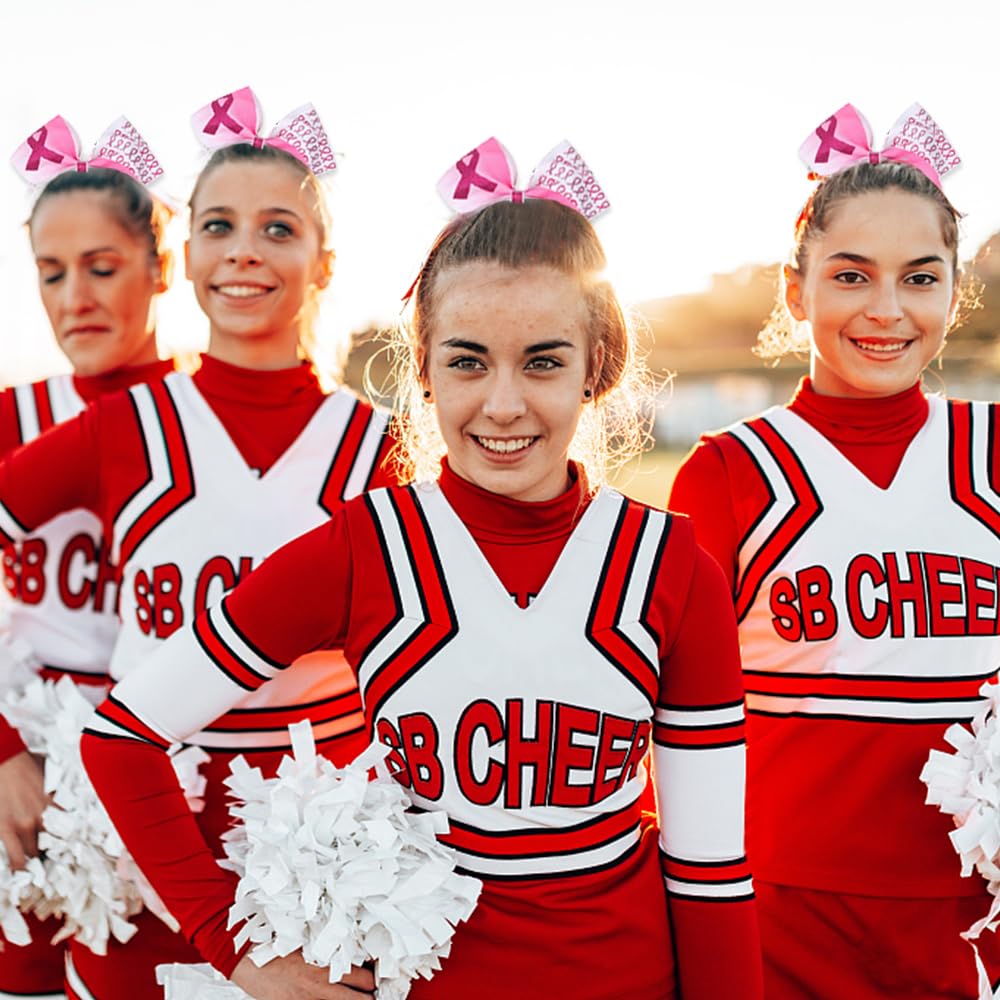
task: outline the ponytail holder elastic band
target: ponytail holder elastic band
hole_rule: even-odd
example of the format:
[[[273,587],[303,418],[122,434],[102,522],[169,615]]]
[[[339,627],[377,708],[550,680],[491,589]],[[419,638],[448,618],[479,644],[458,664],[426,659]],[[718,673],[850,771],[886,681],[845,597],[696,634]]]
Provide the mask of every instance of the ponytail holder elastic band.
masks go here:
[[[214,150],[241,143],[279,148],[296,158],[316,176],[333,171],[337,165],[326,131],[312,103],[300,106],[281,119],[268,135],[261,135],[262,117],[257,97],[248,86],[215,99],[192,115],[192,124],[201,144],[210,150]]]
[[[902,114],[889,131],[882,149],[873,149],[871,128],[862,114],[850,104],[846,104],[817,127],[800,147],[799,154],[814,177],[827,177],[862,162],[877,163],[887,161],[907,163],[925,175],[939,188],[945,175],[960,164],[961,160],[944,133],[926,110],[916,102]]]

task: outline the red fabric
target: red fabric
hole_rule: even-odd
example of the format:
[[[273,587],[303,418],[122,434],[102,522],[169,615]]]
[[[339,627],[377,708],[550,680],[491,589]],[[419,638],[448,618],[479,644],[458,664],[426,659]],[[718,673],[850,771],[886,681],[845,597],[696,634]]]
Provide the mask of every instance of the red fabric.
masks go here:
[[[582,995],[588,998],[634,996],[649,1000],[668,1000],[674,990],[670,921],[680,945],[677,974],[685,1000],[715,1000],[720,996],[758,997],[759,961],[753,903],[671,902],[668,909],[654,842],[648,835],[640,852],[603,874],[518,882],[487,881],[476,915],[458,930],[452,956],[431,984],[416,984],[413,998],[506,997],[516,981],[519,996]],[[279,550],[229,595],[226,609],[238,629],[254,647],[279,662],[289,662],[310,649],[342,646],[353,663],[393,615],[392,588],[382,563],[377,533],[364,501],[354,501],[324,524]],[[183,819],[184,803],[163,755],[149,744],[85,735],[82,745],[85,764],[126,843],[203,955],[226,974],[234,963],[231,938],[223,929],[233,890],[189,820]],[[710,559],[693,546],[690,526],[679,518],[668,538],[663,565],[694,564],[689,585],[681,588],[669,572],[660,574],[650,605],[651,626],[662,639],[661,700],[675,706],[729,703],[742,699],[735,634],[732,609],[724,582]],[[577,481],[564,495],[544,504],[522,504],[484,492],[456,477],[445,465],[441,488],[484,552],[508,593],[525,596],[539,591],[587,501]],[[145,795],[172,800],[164,818],[150,817]],[[483,967],[507,969],[505,976],[482,977]],[[130,777],[142,773],[141,787]]]
[[[63,986],[63,955],[65,944],[51,945],[50,940],[62,924],[55,917],[43,922],[29,913],[25,918],[28,924],[32,940],[28,945],[22,947],[3,940],[3,949],[0,953],[0,993],[29,996],[33,994],[58,993]]]
[[[878,1000],[895,997],[919,998],[923,1000],[970,1000],[978,995],[973,949],[958,935],[986,913],[988,906],[980,899],[889,899],[824,892],[757,881],[757,892],[765,959],[765,994],[769,1000]],[[1000,943],[994,933],[983,932],[979,948],[994,984],[1000,973]]]

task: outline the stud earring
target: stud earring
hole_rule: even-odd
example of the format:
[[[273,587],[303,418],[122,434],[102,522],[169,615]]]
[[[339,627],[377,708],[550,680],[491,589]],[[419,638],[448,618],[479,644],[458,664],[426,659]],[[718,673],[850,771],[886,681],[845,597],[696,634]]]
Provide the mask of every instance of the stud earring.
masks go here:
[[[430,390],[424,390],[423,395],[424,400],[429,400],[431,396],[431,394]]]
[[[589,400],[592,396],[592,390],[589,388],[584,388],[584,398]]]

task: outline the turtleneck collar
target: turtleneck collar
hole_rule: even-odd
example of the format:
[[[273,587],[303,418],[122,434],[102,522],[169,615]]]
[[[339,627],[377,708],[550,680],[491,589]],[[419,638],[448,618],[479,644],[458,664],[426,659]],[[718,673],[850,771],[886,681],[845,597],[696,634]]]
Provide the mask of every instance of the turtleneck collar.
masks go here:
[[[74,375],[73,380],[74,387],[82,399],[89,403],[101,395],[127,388],[133,385],[160,379],[174,370],[174,362],[170,360],[162,360],[141,365],[126,367],[103,373],[88,376]]]
[[[205,395],[239,404],[247,404],[257,408],[275,408],[285,406],[298,397],[305,395],[311,396],[321,392],[318,379],[312,366],[306,362],[289,369],[271,370],[258,370],[239,367],[207,355],[201,355],[201,366],[193,377],[196,385]]]
[[[571,483],[565,492],[549,500],[537,502],[521,501],[487,491],[455,474],[444,457],[439,485],[448,501],[475,538],[487,541],[508,541],[525,544],[569,535],[589,503],[584,472],[577,464],[571,462],[569,468]]]
[[[816,392],[808,375],[801,382],[789,405],[790,409],[835,443],[872,443],[909,442],[925,423],[929,412],[927,399],[919,382],[900,393],[886,397],[858,399],[822,395]]]

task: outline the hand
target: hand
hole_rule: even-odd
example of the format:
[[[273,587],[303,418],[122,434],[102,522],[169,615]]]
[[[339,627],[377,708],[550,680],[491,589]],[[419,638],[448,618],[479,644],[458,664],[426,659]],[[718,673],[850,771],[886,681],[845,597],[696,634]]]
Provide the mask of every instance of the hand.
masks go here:
[[[374,1000],[375,976],[368,969],[356,967],[337,984],[328,983],[328,970],[306,964],[300,953],[296,952],[283,958],[276,958],[259,968],[247,955],[242,958],[231,975],[231,981],[257,1000]]]
[[[11,869],[23,868],[28,857],[37,855],[37,835],[42,826],[41,816],[49,802],[44,790],[44,771],[39,762],[26,751],[22,751],[0,764],[0,842],[5,848]]]

